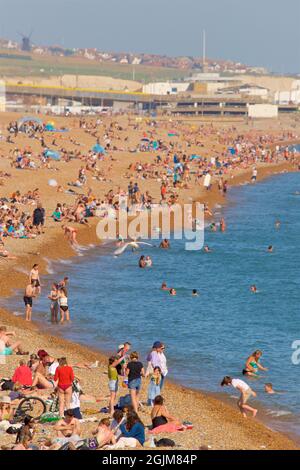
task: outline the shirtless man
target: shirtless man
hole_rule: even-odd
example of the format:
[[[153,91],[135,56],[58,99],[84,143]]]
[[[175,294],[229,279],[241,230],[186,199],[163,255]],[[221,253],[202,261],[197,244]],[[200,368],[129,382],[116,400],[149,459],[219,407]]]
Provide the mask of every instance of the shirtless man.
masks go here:
[[[25,320],[27,321],[31,321],[32,311],[33,298],[36,297],[36,284],[34,279],[32,279],[30,284],[26,286],[23,299],[25,304]]]
[[[81,428],[79,420],[76,418],[74,416],[73,410],[67,410],[63,419],[60,420],[55,424],[54,429],[57,433],[58,438],[68,438],[77,436],[80,437],[81,433]]]
[[[34,285],[36,294],[40,294],[41,292],[41,287],[39,273],[39,266],[38,264],[34,264],[30,272],[29,278],[29,282]]]
[[[66,238],[70,243],[73,246],[78,246],[78,243],[76,238],[77,234],[77,229],[73,228],[74,227],[62,225],[62,230],[64,230],[64,234]]]
[[[0,352],[0,355],[11,355],[14,351],[18,354],[23,355],[29,354],[26,352],[24,352],[21,346],[21,342],[19,341],[13,343],[11,338],[16,336],[16,335],[14,331],[7,331],[7,329],[5,326],[1,326],[0,329],[0,341],[4,343],[5,347],[3,351]]]

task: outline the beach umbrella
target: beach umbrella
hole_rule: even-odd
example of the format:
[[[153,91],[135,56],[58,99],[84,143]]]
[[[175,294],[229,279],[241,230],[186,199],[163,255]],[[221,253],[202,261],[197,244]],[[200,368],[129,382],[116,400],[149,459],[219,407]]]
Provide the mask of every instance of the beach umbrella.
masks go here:
[[[48,131],[53,131],[55,130],[55,126],[54,122],[48,122],[45,127],[45,130]]]
[[[104,147],[97,143],[97,145],[96,143],[92,149],[93,152],[100,154],[105,154],[105,150]]]

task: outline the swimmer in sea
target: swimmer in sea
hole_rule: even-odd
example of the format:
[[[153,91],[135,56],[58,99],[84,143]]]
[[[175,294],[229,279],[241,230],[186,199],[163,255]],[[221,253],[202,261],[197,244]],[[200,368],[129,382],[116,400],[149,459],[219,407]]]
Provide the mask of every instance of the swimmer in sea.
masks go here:
[[[252,293],[257,293],[258,291],[256,285],[251,285],[250,289]]]
[[[139,260],[139,267],[141,268],[145,268],[146,266],[146,262],[145,257],[146,256],[142,255]]]
[[[275,228],[278,229],[279,229],[281,224],[280,220],[276,220],[275,223]]]
[[[145,266],[148,267],[152,267],[152,258],[151,260],[150,256],[146,256],[145,261]]]
[[[216,232],[217,230],[216,224],[214,222],[210,225],[210,229],[212,232]]]
[[[267,251],[270,253],[274,252],[273,251],[273,246],[271,245],[269,245]]]
[[[208,253],[212,252],[212,251],[207,244],[206,246],[205,244],[204,248],[204,252]]]
[[[266,383],[264,387],[264,389],[265,393],[270,394],[274,394],[278,393],[274,391],[272,383]]]
[[[166,282],[163,282],[161,286],[161,290],[163,290],[170,291],[170,288],[168,288]]]
[[[193,289],[192,292],[192,296],[197,297],[198,296],[198,292],[197,289]]]
[[[245,367],[242,372],[243,372],[243,375],[251,376],[253,377],[257,377],[260,370],[261,371],[267,371],[268,369],[262,366],[259,362],[262,355],[262,351],[258,350],[256,350],[255,352],[248,357],[246,362]]]
[[[164,249],[168,249],[170,248],[170,244],[168,240],[167,239],[163,239],[165,240],[162,240],[159,246],[159,248]]]
[[[173,288],[171,288],[169,292],[171,296],[176,296],[176,290]]]

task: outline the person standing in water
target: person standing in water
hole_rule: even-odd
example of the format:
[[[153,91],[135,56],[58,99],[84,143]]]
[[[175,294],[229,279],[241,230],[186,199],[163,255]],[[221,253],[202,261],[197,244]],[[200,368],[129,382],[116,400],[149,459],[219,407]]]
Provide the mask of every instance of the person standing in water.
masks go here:
[[[221,382],[221,386],[230,386],[230,385],[240,392],[241,394],[237,404],[244,418],[247,418],[246,410],[252,413],[253,419],[256,415],[258,410],[254,408],[247,405],[247,402],[251,396],[256,397],[256,392],[253,391],[247,383],[242,380],[232,378],[226,375]]]
[[[165,239],[163,239],[160,244],[159,247],[159,248],[164,249],[168,249],[170,248],[170,244],[169,240]]]
[[[259,362],[262,355],[262,351],[258,350],[256,350],[255,352],[248,357],[246,362],[245,367],[243,370],[243,375],[245,375],[257,377],[260,369],[262,371],[266,371],[269,369],[267,368],[262,366]]]
[[[78,246],[77,237],[77,229],[73,228],[74,227],[62,225],[61,227],[64,232],[64,234],[65,238],[69,241],[72,247],[76,247]]]
[[[258,172],[256,167],[254,167],[252,172],[252,176],[251,179],[252,183],[256,182],[257,178],[257,176]]]
[[[41,293],[41,287],[39,273],[39,266],[38,264],[34,264],[30,272],[29,278],[29,282],[35,287],[35,291],[37,295]]]
[[[35,281],[31,279],[31,283],[26,286],[23,299],[24,299],[25,307],[25,320],[27,321],[31,321],[32,313],[33,298],[36,297],[36,292]]]
[[[52,286],[51,291],[48,297],[51,301],[50,309],[51,315],[51,323],[58,323],[58,319],[59,303],[58,301],[59,297],[58,288],[57,284],[54,283]]]
[[[68,304],[68,296],[66,287],[61,287],[58,292],[59,301],[61,318],[60,323],[64,323],[65,319],[68,323],[70,320],[70,314]]]
[[[225,232],[226,230],[226,223],[224,218],[221,218],[220,223],[220,230],[221,232]]]

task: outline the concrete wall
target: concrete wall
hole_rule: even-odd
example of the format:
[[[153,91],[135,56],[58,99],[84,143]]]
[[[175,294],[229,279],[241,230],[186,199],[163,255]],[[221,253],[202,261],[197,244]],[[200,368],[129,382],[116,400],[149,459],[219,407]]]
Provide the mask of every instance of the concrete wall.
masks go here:
[[[278,117],[278,107],[277,105],[267,104],[256,104],[252,105],[248,105],[248,112],[249,117],[254,118],[274,118]]]
[[[267,89],[263,88],[249,88],[247,89],[240,89],[240,93],[243,95],[252,96],[256,96],[264,98],[267,98],[269,93]]]

